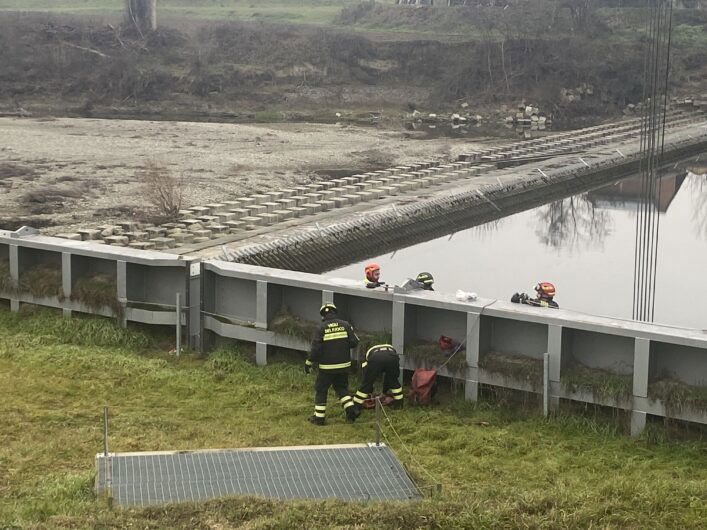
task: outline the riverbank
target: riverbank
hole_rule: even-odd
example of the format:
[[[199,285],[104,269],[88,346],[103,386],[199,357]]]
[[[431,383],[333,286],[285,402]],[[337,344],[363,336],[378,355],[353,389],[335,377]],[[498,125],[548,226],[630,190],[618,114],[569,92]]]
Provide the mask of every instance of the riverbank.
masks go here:
[[[613,423],[596,417],[564,417],[546,421],[533,411],[510,412],[504,405],[484,400],[474,406],[444,389],[437,405],[428,409],[407,408],[394,414],[395,427],[410,454],[388,433],[395,452],[423,487],[431,484],[424,467],[442,484],[442,494],[416,503],[279,502],[242,498],[155,508],[111,511],[93,495],[94,455],[101,449],[100,407],[111,405],[111,451],[133,451],[365,442],[373,437],[373,422],[366,416],[353,425],[346,424],[338,409],[332,414],[329,425],[321,430],[304,421],[311,412],[311,379],[303,375],[299,364],[282,359],[262,368],[251,364],[248,350],[215,352],[206,360],[188,354],[177,360],[168,354],[170,340],[114,327],[109,321],[89,319],[64,319],[43,313],[15,315],[0,310],[0,414],[7,420],[0,436],[0,519],[4,524],[43,529],[86,527],[197,528],[252,526],[274,528],[306,526],[313,528],[340,528],[521,527],[587,528],[591,527],[696,528],[707,516],[701,499],[707,485],[705,469],[694,464],[704,458],[705,442],[694,437],[680,442],[680,435],[652,425],[639,440],[627,439]]]

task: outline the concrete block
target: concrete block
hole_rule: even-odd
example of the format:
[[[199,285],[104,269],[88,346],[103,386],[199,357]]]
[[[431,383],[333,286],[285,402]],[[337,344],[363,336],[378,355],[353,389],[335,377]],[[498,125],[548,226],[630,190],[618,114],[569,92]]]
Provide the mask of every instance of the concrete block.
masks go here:
[[[69,240],[75,240],[79,241],[83,240],[81,234],[77,233],[63,233],[61,234],[57,234],[56,238],[57,237]]]
[[[155,249],[155,244],[151,242],[147,241],[140,241],[138,242],[133,242],[129,244],[129,247],[134,248],[141,250],[150,250]]]
[[[384,196],[384,192],[381,190],[377,188],[373,188],[366,191],[369,193],[373,199],[373,200],[378,199]]]
[[[300,206],[304,204],[309,202],[308,198],[302,195],[293,195],[290,200],[294,200],[296,206]]]
[[[276,201],[275,202],[279,204],[281,209],[288,209],[296,206],[296,201],[291,199],[280,199]]]
[[[187,230],[190,232],[196,232],[204,229],[204,225],[202,223],[198,223],[198,224],[191,225]]]
[[[178,216],[181,218],[186,217],[190,217],[194,215],[194,212],[190,211],[192,210],[185,209],[183,209],[178,211]]]
[[[320,200],[322,200],[322,194],[318,193],[307,193],[303,196],[307,197],[309,203],[310,202],[316,202]]]
[[[150,227],[145,229],[145,231],[148,235],[148,239],[154,238],[157,237],[163,237],[165,236],[167,231],[165,228],[161,227]]]
[[[264,194],[255,194],[250,197],[254,200],[254,204],[259,205],[265,202],[268,202],[269,198],[269,196]]]
[[[189,244],[193,242],[195,238],[195,234],[190,232],[181,232],[172,235],[171,237],[178,243],[183,244]]]
[[[353,176],[345,177],[342,179],[348,183],[348,185],[354,185],[362,180],[360,175],[355,175]]]
[[[218,217],[213,215],[203,215],[196,218],[204,223],[204,224],[209,223],[217,222],[218,221]]]
[[[308,215],[314,214],[318,213],[322,211],[322,207],[320,204],[316,203],[303,203],[300,207],[306,211],[304,212]]]
[[[255,204],[255,200],[251,197],[243,197],[236,199],[239,203],[239,207],[242,208],[246,208],[254,204]]]
[[[230,214],[231,213],[234,215],[233,220],[237,220],[241,219],[250,215],[250,209],[248,208],[235,208],[230,210]]]
[[[264,224],[264,218],[257,216],[245,216],[239,220],[245,223],[245,228],[249,230],[249,227],[259,226]]]
[[[253,205],[249,207],[250,212],[250,216],[254,217],[264,213],[267,213],[267,209],[265,206],[259,205]]]
[[[341,197],[336,197],[330,200],[333,202],[336,208],[339,208],[347,206],[350,204],[349,200],[345,198]]]
[[[325,180],[327,181],[320,181],[320,183],[322,187],[320,191],[329,189],[336,186],[335,185],[332,181]]]
[[[104,238],[104,243],[115,246],[127,246],[129,242],[128,237],[120,235],[115,236],[111,236]]]
[[[276,202],[281,199],[282,199],[283,195],[282,191],[273,191],[269,192],[265,193],[267,194],[269,198],[269,202]]]
[[[317,205],[318,203],[321,207],[322,211],[328,211],[336,207],[335,203],[333,201],[321,200],[316,202]]]
[[[369,189],[373,186],[369,183],[371,182],[361,182],[356,185],[357,189],[357,192],[364,191],[367,189]]]
[[[143,242],[148,240],[149,236],[148,232],[136,231],[131,232],[125,232],[123,235],[129,238],[130,242]]]
[[[225,201],[223,202],[226,211],[231,211],[232,209],[236,209],[241,207],[241,205],[240,201],[236,200],[232,201]]]
[[[96,240],[100,238],[101,231],[96,229],[80,229],[76,231],[80,236],[82,240]]]
[[[211,204],[207,204],[206,207],[210,208],[212,213],[216,214],[224,210],[226,207],[225,203],[213,203]]]
[[[360,202],[361,201],[361,197],[356,193],[352,193],[343,196],[340,198],[347,199],[349,203],[349,204],[354,205]]]
[[[208,237],[195,237],[193,243],[197,244],[198,243],[202,243],[207,242],[211,239]]]
[[[297,218],[307,214],[308,213],[306,209],[301,207],[289,207],[291,208],[287,208],[287,210],[293,212],[293,217]]]
[[[332,197],[337,197],[342,195],[346,192],[345,191],[342,187],[334,187],[326,191],[327,195],[321,197],[317,200],[330,200],[334,198]]]
[[[212,233],[212,237],[214,237],[227,234],[229,229],[227,226],[220,224],[211,224],[208,228]]]
[[[289,188],[287,189],[281,189],[280,192],[282,194],[281,199],[287,199],[292,197],[296,194],[294,189]]]
[[[291,212],[293,211],[286,209],[282,209],[284,210],[276,210],[272,213],[278,216],[281,221],[290,219],[294,218],[294,212]]]
[[[272,213],[262,213],[264,214],[259,214],[258,217],[262,219],[264,225],[269,226],[276,223],[280,221],[280,218],[278,214]]]
[[[237,232],[244,229],[246,223],[242,222],[244,221],[238,220],[240,221],[228,221],[223,224],[228,227],[231,233]]]
[[[202,225],[203,223],[201,220],[192,218],[190,219],[185,219],[182,221],[184,225],[188,228],[195,225]],[[168,227],[173,229],[173,226]],[[167,224],[163,226],[167,227]]]
[[[372,200],[376,198],[374,194],[369,192],[370,191],[360,191],[355,194],[356,195],[360,196],[359,202],[364,202]]]
[[[199,229],[201,230],[197,230],[193,231],[195,242],[197,238],[204,238],[211,239],[212,235],[212,231],[209,229]]]
[[[275,210],[276,210],[280,208],[280,204],[276,202],[272,202],[268,201],[261,204],[261,205],[265,207],[267,213],[271,213]]]
[[[323,189],[324,185],[321,183],[314,183],[304,186],[311,192],[316,192]]]
[[[223,213],[218,213],[217,217],[218,219],[218,223],[222,224],[226,222],[231,221],[235,219],[235,214],[231,212],[221,212]]]
[[[211,209],[205,206],[196,206],[194,207],[188,208],[188,210],[192,211],[194,216],[198,218],[199,216],[208,215],[211,213]]]
[[[149,241],[154,243],[156,249],[160,250],[161,249],[166,249],[175,247],[176,242],[174,238],[164,237],[159,238],[154,238]]]
[[[392,186],[382,186],[378,189],[382,191],[384,195],[395,195],[399,193],[398,189]]]

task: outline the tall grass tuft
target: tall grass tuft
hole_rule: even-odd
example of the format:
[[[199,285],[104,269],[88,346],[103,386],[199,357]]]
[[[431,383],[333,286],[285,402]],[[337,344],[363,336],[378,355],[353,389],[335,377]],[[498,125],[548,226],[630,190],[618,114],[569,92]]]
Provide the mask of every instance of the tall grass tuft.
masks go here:
[[[543,374],[543,360],[524,356],[490,351],[481,357],[479,366],[487,371],[521,381],[525,381],[531,384],[533,389],[537,390],[542,386]]]
[[[307,341],[311,340],[317,327],[317,323],[306,320],[293,314],[284,306],[273,318],[268,326],[270,330],[286,335]]]
[[[633,377],[630,375],[623,375],[605,370],[588,367],[579,363],[575,363],[562,373],[561,378],[563,386],[570,392],[581,391],[588,391],[596,398],[602,400],[607,398],[617,400],[622,400],[627,399],[631,396],[633,387]]]
[[[20,275],[19,288],[22,292],[27,292],[37,297],[61,297],[63,293],[62,282],[62,272],[60,267],[52,265],[41,264],[43,265],[37,265],[25,271],[22,271]]]
[[[84,317],[64,318],[45,310],[41,310],[31,315],[22,315],[4,310],[0,312],[0,327],[8,336],[4,341],[6,345],[19,337],[21,341],[38,344],[70,344],[87,346],[118,347],[140,350],[144,350],[152,345],[152,340],[150,336],[144,333],[119,327],[114,320],[97,317]]]
[[[72,288],[71,299],[79,301],[94,310],[109,308],[119,320],[123,315],[123,308],[118,299],[117,294],[117,283],[115,278],[106,274],[97,274],[90,277],[78,279]]]
[[[465,353],[463,350],[456,351],[452,357],[451,355],[454,350],[446,352],[441,349],[438,343],[429,341],[418,340],[405,347],[405,355],[414,361],[419,367],[437,369],[443,365],[453,374],[464,374],[468,366]]]
[[[0,292],[9,294],[14,293],[17,289],[16,283],[12,280],[11,276],[9,260],[5,259],[0,259]]]

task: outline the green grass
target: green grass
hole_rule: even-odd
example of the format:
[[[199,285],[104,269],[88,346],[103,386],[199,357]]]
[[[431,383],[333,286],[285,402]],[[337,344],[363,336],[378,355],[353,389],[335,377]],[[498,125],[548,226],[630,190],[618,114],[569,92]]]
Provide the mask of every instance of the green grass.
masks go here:
[[[434,407],[391,411],[394,424],[409,453],[388,427],[383,430],[398,455],[425,488],[439,480],[444,491],[417,503],[280,502],[239,498],[155,508],[111,511],[93,497],[94,457],[101,447],[101,408],[105,403],[111,406],[111,450],[134,451],[363,442],[373,440],[372,414],[366,412],[355,425],[345,424],[342,412],[333,406],[327,427],[317,428],[304,421],[311,411],[313,377],[302,374],[300,362],[282,362],[259,368],[234,351],[219,351],[206,360],[187,355],[176,359],[153,347],[153,340],[143,333],[116,328],[110,320],[63,319],[44,313],[20,317],[0,310],[0,525],[27,528],[285,528],[698,528],[707,519],[707,468],[701,464],[707,456],[707,443],[701,440],[648,442],[632,440],[585,417],[561,417],[548,421],[531,412],[516,412],[488,403],[470,404],[447,392]]]
[[[602,400],[608,398],[618,400],[631,398],[633,386],[633,379],[632,375],[622,375],[603,370],[590,368],[578,363],[562,371],[561,380],[564,387],[573,393],[578,390],[590,392],[597,399]]]
[[[176,16],[185,18],[226,21],[231,20],[243,20],[322,25],[331,23],[346,3],[346,0],[270,0],[264,1],[242,0],[161,0],[158,4],[158,17]],[[0,10],[11,10],[76,14],[117,14],[123,11],[123,2],[112,0],[0,0]]]

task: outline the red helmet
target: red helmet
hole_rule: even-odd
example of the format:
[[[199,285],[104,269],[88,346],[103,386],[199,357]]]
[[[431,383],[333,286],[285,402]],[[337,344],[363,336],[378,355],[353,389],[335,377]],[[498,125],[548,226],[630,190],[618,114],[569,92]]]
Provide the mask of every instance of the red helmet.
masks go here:
[[[375,263],[370,263],[365,266],[365,276],[368,281],[373,282],[377,282],[380,277],[380,266]]]
[[[555,287],[552,283],[548,282],[540,282],[535,286],[535,290],[539,296],[542,296],[551,298],[555,296],[556,291]]]

